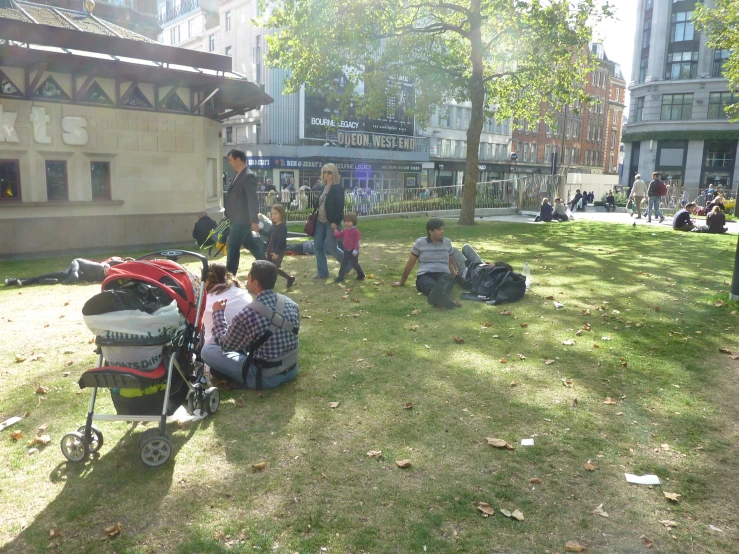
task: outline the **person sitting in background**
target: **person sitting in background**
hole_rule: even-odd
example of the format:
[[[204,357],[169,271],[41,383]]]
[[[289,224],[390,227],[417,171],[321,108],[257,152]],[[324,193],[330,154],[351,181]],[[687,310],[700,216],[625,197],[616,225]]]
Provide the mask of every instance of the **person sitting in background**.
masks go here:
[[[711,211],[707,216],[707,225],[708,233],[718,234],[722,234],[727,232],[729,228],[725,227],[726,219],[724,214],[721,210],[719,206],[714,206]]]
[[[615,205],[615,199],[611,190],[609,190],[606,196],[604,204],[605,207],[607,212],[615,211],[616,206]]]
[[[548,198],[543,198],[541,206],[539,215],[535,217],[535,222],[541,222],[539,221],[547,222],[551,222],[553,218],[553,208],[549,202]]]
[[[72,261],[68,267],[61,271],[49,273],[34,277],[18,278],[8,278],[4,281],[5,286],[10,286],[15,285],[19,287],[35,284],[66,284],[78,281],[97,282],[102,283],[107,275],[110,267],[117,265],[126,261],[133,261],[133,258],[123,258],[115,256],[99,262],[93,261],[81,258],[77,258]]]
[[[717,193],[714,197],[706,206],[706,214],[708,214],[712,211],[714,207],[718,207],[722,211],[726,210],[723,201],[724,199],[722,193]]]
[[[565,205],[560,197],[556,197],[554,200],[553,219],[560,221],[569,221],[569,217],[567,213],[567,209]]]
[[[673,230],[688,231],[694,230],[695,222],[689,216],[694,213],[696,208],[696,203],[688,203],[685,207],[676,213],[673,220]]]
[[[570,211],[574,211],[579,208],[582,204],[583,196],[578,188],[576,191],[575,195],[570,202]]]
[[[217,227],[217,223],[213,219],[208,216],[207,212],[201,211],[198,215],[198,219],[193,228],[192,236],[195,240],[198,246],[202,247],[208,238],[211,231]]]

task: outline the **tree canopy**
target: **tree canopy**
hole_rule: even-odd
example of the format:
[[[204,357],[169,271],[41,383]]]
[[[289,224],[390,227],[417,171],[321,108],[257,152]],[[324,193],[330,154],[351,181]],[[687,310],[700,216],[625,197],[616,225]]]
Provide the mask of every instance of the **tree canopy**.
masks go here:
[[[552,109],[549,115],[578,99],[587,101],[584,84],[595,62],[589,52],[593,25],[612,14],[610,4],[597,0],[302,0],[275,3],[267,0],[265,26],[276,30],[268,39],[267,64],[288,70],[285,92],[297,92],[303,84],[330,96],[333,76],[343,73],[348,81],[344,94],[362,115],[377,116],[386,108],[388,95],[395,94],[399,82],[410,81],[415,85],[415,102],[413,110],[417,123],[424,125],[438,107],[451,101],[472,103],[472,115],[467,135],[467,166],[461,223],[473,223],[479,144],[484,118],[494,116],[500,120],[515,118],[537,121],[541,118],[541,101],[548,101]]]
[[[715,7],[710,7],[700,4],[696,6],[696,21],[698,28],[708,33],[708,44],[711,48],[729,51],[729,55],[723,67],[723,74],[728,80],[732,91],[739,91],[739,3],[735,0],[715,0]],[[734,121],[739,120],[739,103],[727,107],[727,112]]]

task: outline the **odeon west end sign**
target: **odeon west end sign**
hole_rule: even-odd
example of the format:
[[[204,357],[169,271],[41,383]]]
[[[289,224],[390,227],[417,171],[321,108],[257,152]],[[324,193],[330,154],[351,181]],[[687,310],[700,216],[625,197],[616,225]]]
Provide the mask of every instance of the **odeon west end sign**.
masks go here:
[[[75,116],[66,116],[61,119],[62,133],[62,139],[65,144],[73,146],[83,146],[88,143],[87,122],[86,118]],[[52,144],[52,139],[48,132],[51,119],[46,113],[46,109],[42,107],[32,107],[30,116],[34,141],[38,144]],[[18,117],[17,113],[4,111],[2,104],[0,104],[0,143],[19,143],[20,141],[15,127]]]

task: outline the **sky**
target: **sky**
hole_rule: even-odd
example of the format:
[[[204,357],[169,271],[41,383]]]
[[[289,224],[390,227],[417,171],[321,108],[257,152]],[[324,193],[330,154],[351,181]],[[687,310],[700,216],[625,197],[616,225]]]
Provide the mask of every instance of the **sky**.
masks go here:
[[[607,55],[609,59],[619,64],[625,79],[627,87],[631,79],[633,47],[638,0],[610,0],[615,6],[615,20],[610,20],[598,26],[596,33],[603,43]]]

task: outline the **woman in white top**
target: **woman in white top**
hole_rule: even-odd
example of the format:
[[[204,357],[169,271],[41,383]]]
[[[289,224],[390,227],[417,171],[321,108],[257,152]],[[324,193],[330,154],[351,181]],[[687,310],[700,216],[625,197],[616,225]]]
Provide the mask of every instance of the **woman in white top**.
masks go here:
[[[252,301],[250,294],[242,288],[240,282],[227,270],[225,265],[221,263],[210,263],[205,284],[207,295],[206,304],[203,319],[204,323],[203,336],[203,342],[204,348],[215,344],[212,333],[213,329],[213,305],[217,300],[227,299],[225,314],[226,321],[230,324],[233,318]]]

